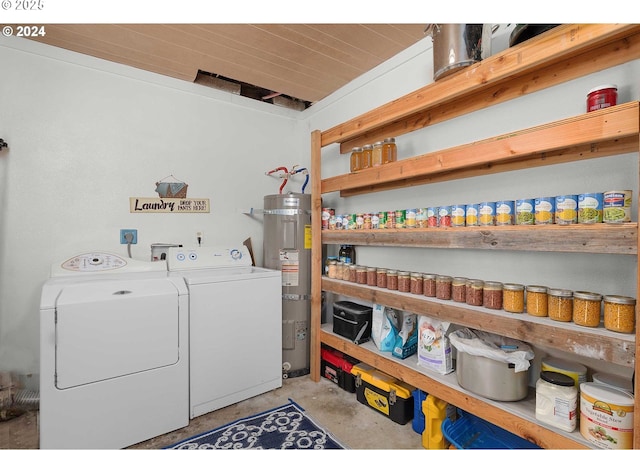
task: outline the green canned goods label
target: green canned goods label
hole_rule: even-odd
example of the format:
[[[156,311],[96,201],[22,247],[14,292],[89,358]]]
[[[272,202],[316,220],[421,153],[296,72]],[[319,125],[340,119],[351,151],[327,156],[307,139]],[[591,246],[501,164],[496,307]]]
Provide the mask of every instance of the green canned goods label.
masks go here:
[[[406,226],[406,211],[404,210],[396,210],[395,213],[395,228],[405,228]]]

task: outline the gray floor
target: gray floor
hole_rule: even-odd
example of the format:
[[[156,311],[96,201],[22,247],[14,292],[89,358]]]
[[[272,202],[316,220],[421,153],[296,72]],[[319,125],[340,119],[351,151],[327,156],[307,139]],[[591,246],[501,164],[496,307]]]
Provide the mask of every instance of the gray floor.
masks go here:
[[[305,409],[308,414],[327,429],[346,447],[356,449],[422,449],[420,435],[414,432],[410,422],[405,425],[397,424],[381,414],[358,402],[355,395],[341,389],[329,380],[323,379],[317,384],[305,376],[283,380],[283,387],[199,417],[192,420],[189,426],[135,445],[129,448],[161,448],[233,421],[286,403],[289,398]],[[0,448],[38,448],[37,412],[28,412],[22,416],[0,423]]]

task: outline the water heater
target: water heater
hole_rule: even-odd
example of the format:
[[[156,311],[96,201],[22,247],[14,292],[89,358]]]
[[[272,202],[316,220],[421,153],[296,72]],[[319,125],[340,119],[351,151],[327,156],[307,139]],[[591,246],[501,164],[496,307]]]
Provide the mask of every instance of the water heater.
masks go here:
[[[264,264],[266,268],[282,270],[282,324],[283,378],[302,376],[310,372],[310,309],[311,285],[311,194],[290,193],[264,196],[264,229],[263,244]]]

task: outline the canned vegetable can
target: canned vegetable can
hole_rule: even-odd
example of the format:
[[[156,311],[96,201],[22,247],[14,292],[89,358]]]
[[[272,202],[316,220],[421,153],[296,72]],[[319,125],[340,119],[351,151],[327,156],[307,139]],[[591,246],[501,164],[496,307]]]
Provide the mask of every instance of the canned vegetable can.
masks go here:
[[[466,226],[479,226],[478,215],[479,207],[480,207],[478,203],[473,203],[475,204],[470,204],[466,205],[465,213],[466,219]]]
[[[451,223],[453,227],[465,227],[465,213],[466,205],[451,205]]]
[[[396,210],[394,214],[395,214],[395,228],[405,228],[406,226],[406,211],[404,210]]]
[[[409,209],[405,210],[405,222],[406,228],[415,228],[417,223],[417,210],[415,209]]]
[[[578,195],[578,223],[590,224],[595,223],[601,223],[603,219],[603,193],[584,193]]]
[[[515,221],[516,225],[533,225],[535,222],[534,217],[535,205],[533,199],[519,199],[515,201]]]
[[[508,200],[501,201],[496,201],[496,213],[495,223],[497,226],[508,225],[514,225],[514,214],[515,208],[514,201]]]
[[[577,223],[578,209],[578,200],[577,195],[564,195],[555,197],[555,223],[564,225]]]
[[[541,197],[535,199],[534,209],[535,221],[535,225],[554,224],[555,202],[555,197]]]
[[[437,207],[428,207],[427,210],[427,221],[428,227],[438,227],[439,225],[439,208]]]
[[[438,226],[441,227],[451,227],[452,225],[451,218],[452,220],[451,213],[451,206],[440,206],[438,209],[438,215],[439,219]]]
[[[417,209],[416,218],[416,227],[421,228],[427,228],[428,224],[427,220],[428,218],[427,212],[427,208],[419,208]]]
[[[632,191],[630,190],[618,190],[616,191],[608,191],[603,193],[603,222],[608,223],[623,223],[631,221]]]
[[[479,220],[479,225],[484,226],[491,226],[495,225],[495,202],[482,202],[479,206],[478,216]]]

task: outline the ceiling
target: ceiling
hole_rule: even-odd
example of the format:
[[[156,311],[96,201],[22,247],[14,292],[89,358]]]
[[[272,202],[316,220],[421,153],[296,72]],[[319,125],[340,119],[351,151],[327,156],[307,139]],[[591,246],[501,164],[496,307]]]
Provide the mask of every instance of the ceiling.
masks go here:
[[[51,24],[46,26],[46,36],[36,38],[40,42],[179,79],[219,87],[215,82],[217,78],[231,80],[261,88],[259,95],[266,100],[282,95],[309,105],[326,97],[351,81],[424,38],[425,24]]]

